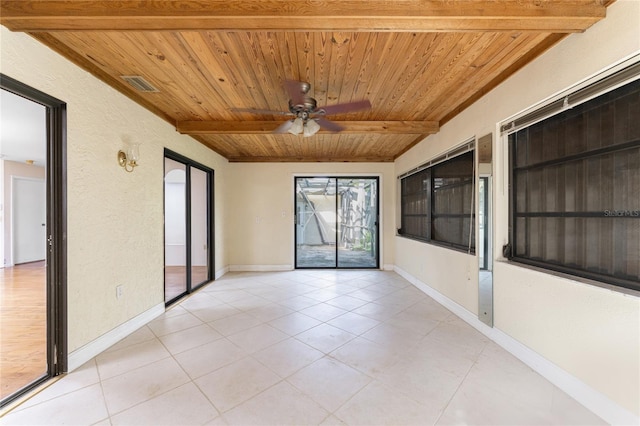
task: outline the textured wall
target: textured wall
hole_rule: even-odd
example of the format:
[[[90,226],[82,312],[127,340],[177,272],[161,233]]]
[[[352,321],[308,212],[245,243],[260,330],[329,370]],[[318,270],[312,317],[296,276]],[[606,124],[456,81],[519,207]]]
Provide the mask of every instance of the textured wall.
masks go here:
[[[227,161],[189,137],[180,135],[171,126],[26,35],[10,32],[1,27],[1,72],[67,103],[68,195],[68,321],[69,352],[74,351],[112,329],[163,301],[163,148],[167,147],[188,157],[195,158],[216,171],[216,269],[226,266],[224,239],[224,184]],[[125,173],[116,162],[116,153],[127,139],[140,143],[140,166],[132,173]],[[116,285],[122,285],[124,295],[120,300],[115,297]]]
[[[640,302],[637,298],[546,273],[540,273],[524,267],[497,261],[494,270],[494,304],[495,326],[635,414],[640,415]],[[469,137],[495,132],[497,123],[551,96],[633,54],[640,53],[640,2],[633,0],[619,0],[607,9],[607,18],[581,34],[572,34],[481,99],[443,127],[439,133],[425,140],[396,161],[396,173],[404,172]],[[438,257],[435,264],[432,252],[438,249],[415,243],[402,238],[396,238],[396,258],[399,265],[406,265],[408,272],[417,277],[425,277],[425,282],[469,309],[467,305],[477,290],[468,288],[468,294],[458,294],[464,278],[457,275],[453,277],[426,275],[419,270],[416,259],[406,262],[401,258],[412,253],[432,268],[447,263],[452,271],[465,269],[467,263],[453,252]],[[495,243],[494,256],[499,259],[502,245],[507,242],[508,204],[506,185],[507,160],[505,142],[499,138],[494,144]]]
[[[476,256],[462,252],[443,248],[436,245],[428,244],[405,238],[397,238],[396,245],[395,265],[459,304],[472,313],[477,314],[478,308],[478,261]]]

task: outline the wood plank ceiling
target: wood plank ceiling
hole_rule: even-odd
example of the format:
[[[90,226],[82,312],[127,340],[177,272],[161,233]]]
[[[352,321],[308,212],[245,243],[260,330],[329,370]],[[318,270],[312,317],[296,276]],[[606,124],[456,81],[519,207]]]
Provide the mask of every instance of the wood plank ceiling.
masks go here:
[[[259,0],[169,1],[0,0],[0,23],[13,31],[26,32],[156,114],[231,161],[392,161],[429,135],[461,111],[569,33],[583,31],[604,17],[610,0],[441,0],[384,0],[320,1]],[[288,79],[311,83],[310,95],[322,106],[368,99],[372,109],[327,117],[345,127],[341,133],[322,131],[310,137],[271,133],[288,117],[237,111],[241,109],[288,111],[289,97],[283,86]],[[159,91],[138,92],[121,77],[141,76]]]

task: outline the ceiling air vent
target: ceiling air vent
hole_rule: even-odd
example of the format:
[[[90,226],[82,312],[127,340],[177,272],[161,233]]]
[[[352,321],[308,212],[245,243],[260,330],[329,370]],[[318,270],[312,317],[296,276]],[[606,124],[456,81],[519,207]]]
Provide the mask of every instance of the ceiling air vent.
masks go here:
[[[128,82],[132,86],[139,91],[144,92],[159,92],[159,90],[147,81],[141,76],[121,76],[121,78]]]

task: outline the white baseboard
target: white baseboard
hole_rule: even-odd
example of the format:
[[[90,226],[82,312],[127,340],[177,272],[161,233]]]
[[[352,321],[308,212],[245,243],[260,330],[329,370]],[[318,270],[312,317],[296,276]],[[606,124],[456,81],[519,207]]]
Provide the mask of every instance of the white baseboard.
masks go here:
[[[292,265],[230,265],[229,270],[233,272],[245,272],[249,271],[254,272],[261,272],[284,271],[290,271],[294,269]]]
[[[223,268],[216,271],[215,274],[214,279],[217,280],[219,279],[227,273],[229,272],[229,266],[227,266]]]
[[[388,271],[394,271],[395,266],[392,264],[384,264],[382,268],[383,270]]]
[[[67,363],[69,373],[104,351],[127,336],[165,312],[165,303],[160,303],[106,333],[89,343],[74,351],[69,353]]]
[[[584,383],[579,379],[548,360],[502,331],[494,328],[489,336],[492,340],[519,359],[595,414],[611,425],[640,425],[640,419],[628,410],[622,407],[598,391]]]
[[[479,320],[477,316],[449,298],[395,265],[394,271],[406,279],[416,287],[445,307],[500,346],[509,352],[595,414],[610,424],[615,425],[640,425],[640,418],[633,413],[617,404],[601,393],[588,385],[512,337],[497,328],[490,327]]]

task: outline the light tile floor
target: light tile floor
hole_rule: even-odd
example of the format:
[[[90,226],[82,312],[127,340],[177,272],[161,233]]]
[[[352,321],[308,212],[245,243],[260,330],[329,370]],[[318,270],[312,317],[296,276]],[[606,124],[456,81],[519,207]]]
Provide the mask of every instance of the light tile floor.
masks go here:
[[[50,386],[0,419],[0,424],[193,425],[199,424],[218,425],[420,425],[471,424],[482,425],[605,424],[602,420],[395,273],[378,271],[298,271],[275,273],[231,273],[204,288],[75,371]]]

